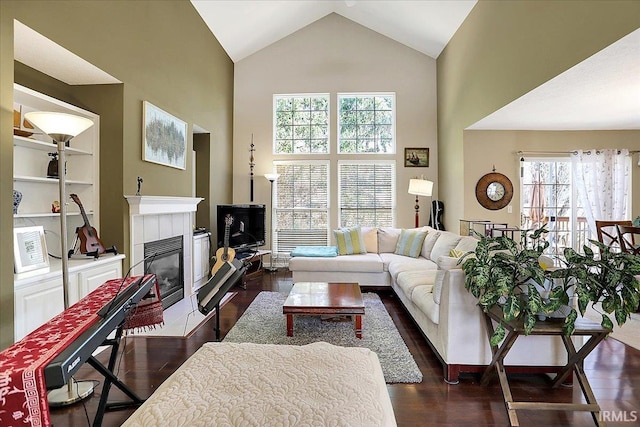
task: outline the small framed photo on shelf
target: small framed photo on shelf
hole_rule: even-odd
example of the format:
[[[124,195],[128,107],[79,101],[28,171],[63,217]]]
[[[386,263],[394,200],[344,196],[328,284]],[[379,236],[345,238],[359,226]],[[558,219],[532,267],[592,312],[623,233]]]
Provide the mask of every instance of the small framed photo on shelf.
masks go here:
[[[22,227],[14,228],[14,258],[15,272],[20,273],[49,267],[49,261],[44,231],[43,226],[34,226],[30,227]]]
[[[143,160],[150,162],[180,169],[186,169],[187,141],[187,123],[181,120],[146,101],[143,101],[143,114],[144,118],[143,129]]]
[[[429,167],[429,148],[404,148],[404,167]]]

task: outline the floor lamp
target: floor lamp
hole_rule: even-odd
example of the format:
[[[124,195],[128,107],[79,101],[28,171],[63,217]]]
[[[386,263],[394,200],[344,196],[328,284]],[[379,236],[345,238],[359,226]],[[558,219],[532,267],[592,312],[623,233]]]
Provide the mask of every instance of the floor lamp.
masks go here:
[[[278,268],[273,266],[273,253],[272,249],[273,245],[272,243],[273,237],[272,226],[273,228],[273,218],[272,218],[274,210],[273,209],[273,186],[274,182],[279,178],[279,174],[275,173],[268,173],[270,174],[265,174],[265,178],[270,182],[270,206],[271,212],[270,219],[271,217],[270,238],[270,243],[269,247],[270,253],[270,258],[269,267],[265,269],[270,272],[276,272]]]
[[[408,193],[416,196],[415,201],[415,228],[419,227],[419,196],[427,196],[431,198],[432,194],[433,185],[434,183],[430,181],[416,178],[417,179],[410,179]],[[432,216],[431,218],[431,224],[434,224]],[[431,216],[433,211],[430,208]]]
[[[58,181],[59,186],[60,212],[61,251],[64,305],[65,311],[69,306],[69,281],[67,225],[66,180],[66,169],[65,146],[70,140],[93,125],[93,121],[87,118],[69,114],[56,112],[30,112],[25,114],[26,119],[53,139],[57,145],[59,166]],[[94,381],[86,381],[76,382],[69,380],[67,385],[49,392],[48,399],[51,406],[64,406],[69,405],[85,398],[93,392],[95,385]]]

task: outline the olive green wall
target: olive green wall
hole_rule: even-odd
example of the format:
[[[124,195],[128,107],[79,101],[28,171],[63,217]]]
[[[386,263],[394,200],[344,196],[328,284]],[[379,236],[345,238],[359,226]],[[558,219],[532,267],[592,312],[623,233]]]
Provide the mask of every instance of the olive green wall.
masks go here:
[[[54,83],[37,77],[37,73],[24,79],[31,79],[53,93],[48,93],[101,115],[101,181],[100,236],[108,245],[112,239],[122,253],[129,252],[128,206],[123,196],[136,194],[137,176],[143,177],[142,195],[192,196],[191,136],[188,141],[186,171],[142,161],[142,102],[146,100],[187,122],[191,133],[193,123],[211,131],[210,184],[210,191],[203,203],[208,207],[231,201],[232,172],[233,64],[188,0],[142,1],[21,1],[1,0],[0,9],[0,199],[8,200],[12,191],[13,160],[12,125],[14,68],[13,53],[13,19],[17,20],[122,81],[121,85],[69,87],[60,82]],[[13,256],[11,244],[0,245],[0,349],[13,343]],[[0,205],[0,231],[3,243],[11,241],[13,223],[10,203]]]
[[[634,1],[479,1],[437,60],[438,96],[439,197],[445,202],[445,223],[453,229],[460,219],[473,216],[468,195],[475,190],[475,169],[472,165],[480,160],[486,163],[484,170],[488,172],[494,161],[489,159],[497,154],[499,159],[504,159],[504,153],[513,147],[494,144],[476,150],[484,154],[482,158],[467,156],[467,136],[464,129],[640,27],[640,2]],[[504,170],[512,166],[496,159],[496,169]],[[560,141],[553,149],[561,150],[569,146]],[[503,214],[484,210],[486,216]],[[537,138],[544,139],[544,133],[538,133]],[[506,156],[511,161],[512,153]]]

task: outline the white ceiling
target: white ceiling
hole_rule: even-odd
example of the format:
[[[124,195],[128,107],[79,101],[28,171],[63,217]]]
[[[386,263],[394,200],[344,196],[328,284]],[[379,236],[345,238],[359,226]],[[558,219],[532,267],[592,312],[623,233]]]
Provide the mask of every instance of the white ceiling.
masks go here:
[[[237,62],[325,16],[334,12],[427,55],[436,59],[477,2],[476,0],[414,1],[315,0],[255,1],[191,0],[191,2],[232,60]]]
[[[120,81],[90,63],[30,28],[15,19],[14,24],[14,59],[54,78],[70,85],[105,84],[121,83]]]

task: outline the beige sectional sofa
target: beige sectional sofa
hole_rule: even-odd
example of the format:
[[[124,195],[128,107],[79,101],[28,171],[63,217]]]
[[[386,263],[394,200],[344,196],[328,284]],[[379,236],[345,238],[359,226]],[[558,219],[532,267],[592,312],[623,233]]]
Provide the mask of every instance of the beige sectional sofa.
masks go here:
[[[491,352],[485,329],[483,315],[476,304],[477,300],[464,288],[464,274],[458,263],[459,259],[449,255],[459,252],[474,250],[477,242],[476,238],[424,227],[428,231],[419,256],[415,258],[394,254],[402,229],[388,227],[374,228],[362,227],[362,233],[367,254],[341,255],[332,258],[316,257],[293,257],[288,261],[294,283],[306,281],[335,282],[358,282],[362,287],[373,286],[390,286],[414,320],[443,364],[445,381],[456,384],[460,372],[480,372],[491,362]],[[566,363],[566,352],[559,337],[528,336],[519,338],[505,360],[505,364],[512,370],[531,372],[532,368],[539,371],[553,372]]]

